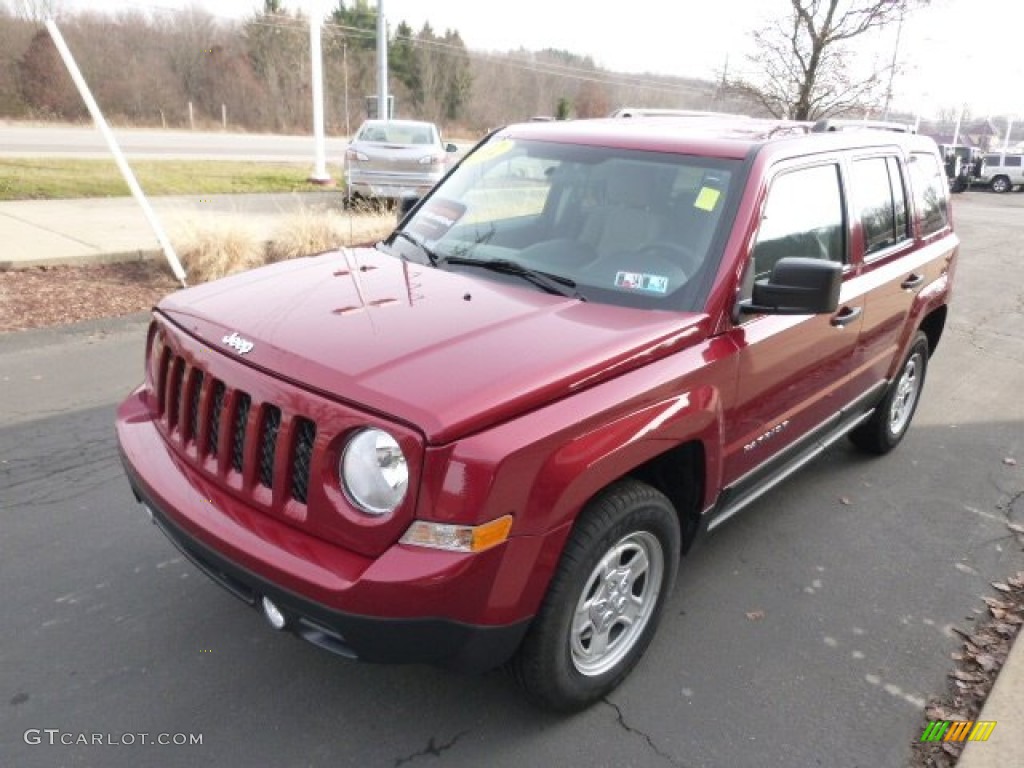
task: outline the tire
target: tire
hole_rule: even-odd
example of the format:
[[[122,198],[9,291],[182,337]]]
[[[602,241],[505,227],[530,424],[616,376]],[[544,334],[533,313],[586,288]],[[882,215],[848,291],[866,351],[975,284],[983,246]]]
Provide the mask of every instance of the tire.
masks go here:
[[[634,480],[624,480],[607,487],[586,506],[576,522],[539,611],[509,669],[530,699],[544,708],[565,712],[577,711],[603,698],[621,682],[644,654],[654,634],[678,570],[680,528],[675,509],[668,498],[654,488]]]
[[[991,188],[993,192],[1000,194],[1010,192],[1013,187],[1008,177],[1001,175],[994,178],[991,183]]]
[[[869,420],[850,433],[850,439],[860,449],[879,455],[887,454],[900,443],[907,431],[917,407],[923,387],[929,358],[929,344],[924,332],[918,331],[899,371],[890,385],[886,395]]]

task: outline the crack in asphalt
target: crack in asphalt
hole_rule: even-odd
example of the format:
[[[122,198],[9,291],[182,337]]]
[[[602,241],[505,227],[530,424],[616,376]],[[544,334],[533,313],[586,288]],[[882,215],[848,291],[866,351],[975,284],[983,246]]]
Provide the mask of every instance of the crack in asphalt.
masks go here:
[[[459,740],[464,736],[470,732],[468,730],[457,733],[450,741],[443,743],[437,744],[434,735],[429,738],[427,746],[423,749],[408,756],[396,758],[394,764],[395,768],[415,760],[419,758],[428,756],[439,757],[446,751],[454,747]]]
[[[628,724],[620,707],[608,698],[606,697],[601,700],[614,710],[616,714],[618,724],[628,733],[637,735],[643,738],[654,753],[677,768],[687,768],[687,766],[676,758],[660,749],[649,734]]]
[[[1001,511],[1005,511],[1009,520],[1010,513],[1013,512],[1017,502],[1024,498],[1024,489],[1016,491],[1012,494],[1003,507],[1001,507]]]
[[[1002,360],[1017,363],[1024,363],[1024,359],[1020,359],[1015,356],[1004,351],[997,352],[984,345],[985,340],[994,340],[1007,339],[1015,342],[1018,338],[1017,334],[1000,332],[987,326],[988,317],[984,319],[986,327],[982,328],[982,321],[968,327],[962,327],[954,326],[949,329],[951,334],[961,337],[974,349],[988,356],[994,356]]]
[[[1007,497],[1005,501],[1001,501],[996,504],[996,510],[1006,517],[1006,522],[1016,522],[1010,517],[1015,511],[1015,507],[1020,500],[1024,497],[1024,489],[1009,491],[996,487],[997,489]]]

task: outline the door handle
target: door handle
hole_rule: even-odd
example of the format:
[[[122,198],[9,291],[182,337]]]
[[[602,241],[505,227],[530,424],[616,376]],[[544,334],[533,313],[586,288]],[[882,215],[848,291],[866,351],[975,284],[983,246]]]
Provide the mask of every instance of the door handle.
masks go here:
[[[916,273],[911,273],[901,284],[901,288],[905,290],[911,290],[920,286],[924,281],[924,276]]]
[[[831,324],[836,327],[843,327],[851,323],[859,317],[862,313],[862,307],[844,307],[842,310],[831,318]]]

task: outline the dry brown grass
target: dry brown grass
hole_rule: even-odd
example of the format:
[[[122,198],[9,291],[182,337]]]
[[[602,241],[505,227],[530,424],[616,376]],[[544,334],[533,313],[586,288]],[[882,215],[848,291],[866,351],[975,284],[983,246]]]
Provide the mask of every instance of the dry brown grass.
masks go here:
[[[182,226],[182,231],[175,239],[175,249],[188,275],[189,283],[195,284],[254,268],[264,263],[264,247],[253,230],[238,222],[223,222],[219,223],[207,221],[201,224],[187,223]]]
[[[183,220],[173,243],[188,274],[189,284],[197,284],[273,262],[317,254],[343,246],[371,244],[386,236],[395,226],[394,212],[372,212],[344,215],[332,210],[303,209],[286,217],[275,228],[267,241],[263,242],[254,227],[247,227],[243,221]]]

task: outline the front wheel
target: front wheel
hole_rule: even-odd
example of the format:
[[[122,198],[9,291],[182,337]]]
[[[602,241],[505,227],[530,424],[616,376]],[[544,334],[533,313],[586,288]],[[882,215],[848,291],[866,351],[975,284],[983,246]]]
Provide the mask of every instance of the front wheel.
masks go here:
[[[662,493],[641,482],[626,479],[609,487],[589,503],[576,522],[540,610],[509,668],[529,697],[542,706],[559,711],[577,711],[604,697],[622,681],[643,655],[653,636],[677,573],[681,531],[674,507]]]
[[[929,343],[924,333],[918,330],[902,367],[890,385],[885,397],[871,417],[863,424],[850,433],[850,439],[858,447],[866,451],[881,455],[889,452],[902,440],[909,426],[919,401],[925,378],[929,355]]]

